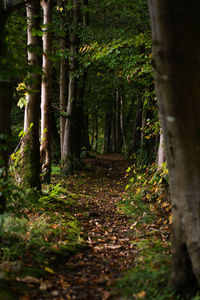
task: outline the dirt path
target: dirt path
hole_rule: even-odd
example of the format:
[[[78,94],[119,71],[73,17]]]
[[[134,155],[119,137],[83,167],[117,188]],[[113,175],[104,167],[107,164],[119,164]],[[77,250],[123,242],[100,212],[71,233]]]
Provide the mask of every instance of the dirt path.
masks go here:
[[[77,217],[83,225],[83,236],[87,231],[87,240],[88,248],[76,255],[71,257],[68,261],[64,261],[60,267],[62,275],[51,276],[48,281],[51,282],[51,298],[59,300],[66,299],[88,299],[95,300],[100,299],[102,300],[111,299],[111,286],[117,278],[119,278],[122,272],[134,266],[134,249],[131,243],[131,232],[128,217],[117,210],[116,204],[123,196],[125,185],[125,172],[128,166],[127,162],[122,156],[116,155],[110,156],[100,156],[96,159],[89,159],[87,162],[91,167],[90,175],[85,178],[79,187],[79,191],[83,196],[80,202],[80,212],[77,213]],[[87,207],[87,212],[81,212],[81,206]],[[69,187],[73,192],[73,183]],[[54,286],[52,289],[52,282]]]

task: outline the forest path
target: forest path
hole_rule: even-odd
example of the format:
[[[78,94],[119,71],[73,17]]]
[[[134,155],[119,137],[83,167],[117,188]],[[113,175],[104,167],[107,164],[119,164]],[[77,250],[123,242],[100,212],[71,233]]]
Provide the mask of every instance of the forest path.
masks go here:
[[[119,278],[122,272],[134,266],[134,249],[131,243],[131,237],[132,233],[130,229],[129,218],[124,214],[119,212],[116,203],[123,197],[126,181],[125,176],[128,163],[126,159],[120,155],[100,155],[94,158],[87,159],[86,163],[90,165],[90,172],[86,174],[82,172],[80,183],[78,186],[78,192],[81,197],[79,200],[79,208],[75,215],[82,224],[83,228],[83,237],[87,232],[86,243],[89,245],[84,250],[64,261],[57,269],[60,270],[60,274],[53,275],[48,278],[51,286],[49,297],[48,299],[60,300],[67,299],[78,299],[82,300],[89,299],[94,300],[101,299],[99,300],[113,299],[110,290],[112,285],[117,278]],[[67,179],[68,188],[72,192],[76,193],[77,189],[77,185],[73,184],[73,179]],[[115,295],[114,299],[117,299]]]

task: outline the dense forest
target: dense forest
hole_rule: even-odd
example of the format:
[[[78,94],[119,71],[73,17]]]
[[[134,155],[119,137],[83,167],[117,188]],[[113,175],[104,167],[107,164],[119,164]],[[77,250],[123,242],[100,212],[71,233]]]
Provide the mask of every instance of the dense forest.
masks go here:
[[[39,0],[0,0],[0,300],[57,299],[128,299],[200,299],[200,220],[199,203],[200,199],[199,132],[199,102],[200,88],[198,28],[200,5],[197,1],[161,0]]]

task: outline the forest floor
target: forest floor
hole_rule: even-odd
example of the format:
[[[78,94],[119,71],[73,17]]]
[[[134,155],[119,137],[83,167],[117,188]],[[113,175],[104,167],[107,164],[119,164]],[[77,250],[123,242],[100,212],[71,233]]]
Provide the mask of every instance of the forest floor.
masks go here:
[[[94,158],[85,159],[87,167],[85,171],[79,171],[77,174],[65,177],[57,174],[52,175],[52,182],[55,187],[58,182],[68,195],[61,195],[62,201],[61,206],[52,206],[51,210],[57,209],[51,227],[56,230],[63,217],[63,209],[79,222],[78,246],[70,251],[63,251],[54,256],[51,263],[51,253],[43,254],[41,262],[36,264],[34,258],[31,247],[26,254],[26,258],[19,256],[18,260],[23,260],[23,270],[28,268],[29,272],[22,272],[17,262],[1,262],[0,267],[1,274],[0,287],[0,300],[8,300],[17,299],[22,300],[41,299],[52,300],[78,299],[83,300],[89,299],[93,300],[122,299],[175,299],[167,289],[166,295],[161,297],[158,292],[155,297],[152,291],[147,298],[147,286],[151,286],[151,280],[157,281],[152,289],[162,288],[166,286],[168,271],[162,269],[161,265],[165,256],[164,265],[168,269],[169,255],[169,247],[167,235],[148,212],[146,205],[139,205],[133,214],[127,214],[125,210],[120,207],[128,193],[124,190],[127,184],[126,172],[129,163],[122,155],[98,155]],[[58,247],[65,242],[66,236],[60,241],[53,241],[51,246],[56,251]],[[138,269],[134,274],[130,273],[125,281],[118,281],[126,271]],[[65,199],[71,197],[71,203],[65,207]],[[42,252],[44,247],[38,247],[38,251]],[[35,212],[41,219],[41,212]],[[13,268],[15,275],[10,276]],[[130,290],[130,284],[135,282]],[[41,272],[34,271],[41,268]],[[145,270],[146,266],[152,269]]]

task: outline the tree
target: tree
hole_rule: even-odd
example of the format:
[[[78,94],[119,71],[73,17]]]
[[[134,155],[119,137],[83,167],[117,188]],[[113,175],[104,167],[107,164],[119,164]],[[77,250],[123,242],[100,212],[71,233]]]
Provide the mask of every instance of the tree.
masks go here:
[[[178,291],[183,293],[200,285],[200,190],[200,128],[199,124],[200,114],[200,61],[199,57],[200,49],[199,27],[200,9],[200,2],[196,1],[178,0],[171,1],[167,0],[149,0],[149,7],[151,16],[153,47],[153,53],[156,87],[166,152],[169,172],[171,197],[173,216],[172,245],[172,261],[171,284]]]
[[[78,0],[73,0],[72,17],[72,23],[70,31],[70,60],[69,65],[70,69],[69,76],[69,83],[68,98],[67,113],[69,117],[66,119],[65,126],[65,130],[64,134],[63,143],[62,157],[61,157],[65,171],[70,173],[73,169],[73,143],[74,139],[73,132],[73,124],[76,105],[77,98],[77,94],[78,74],[77,75],[78,67],[78,60],[77,60],[79,41],[78,32],[78,28],[80,8],[80,4]]]
[[[61,16],[61,20],[60,29],[62,33],[62,35],[60,38],[60,47],[61,51],[60,52],[60,70],[59,85],[60,83],[59,93],[60,111],[66,113],[67,109],[69,80],[69,66],[68,51],[67,53],[69,46],[69,33],[67,21],[69,21],[68,18],[69,18],[67,9],[64,1],[59,1],[59,9]],[[62,150],[63,152],[63,144],[65,128],[66,116],[65,118],[62,114],[60,117],[60,145],[61,157],[63,157]]]
[[[51,32],[52,12],[53,4],[52,0],[47,0],[49,1],[41,0],[41,4],[43,11],[43,24],[44,28],[43,33],[43,71],[41,91],[41,142],[40,153],[42,165],[42,171],[44,174],[43,179],[49,183],[50,182],[51,168],[51,137],[50,139],[51,133],[51,127],[50,129],[51,124],[50,120],[51,114],[51,57],[50,59],[52,46]]]
[[[8,169],[9,152],[10,134],[11,133],[10,128],[10,116],[12,97],[13,87],[10,83],[6,81],[0,80],[0,187],[1,185],[0,192],[0,214],[4,213],[6,202],[6,196],[4,192],[5,181],[6,181]]]
[[[22,176],[22,181],[25,186],[34,187],[40,188],[40,173],[41,169],[40,162],[40,153],[39,130],[40,107],[41,97],[41,52],[40,23],[40,2],[36,0],[32,0],[26,3],[27,17],[27,34],[28,56],[28,60],[30,68],[27,100],[27,103],[25,107],[24,130],[25,134],[22,146],[22,159],[23,157],[22,166],[23,168],[21,176]]]

